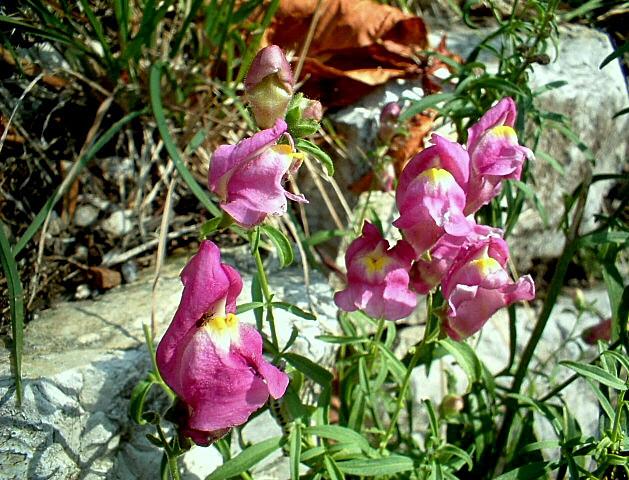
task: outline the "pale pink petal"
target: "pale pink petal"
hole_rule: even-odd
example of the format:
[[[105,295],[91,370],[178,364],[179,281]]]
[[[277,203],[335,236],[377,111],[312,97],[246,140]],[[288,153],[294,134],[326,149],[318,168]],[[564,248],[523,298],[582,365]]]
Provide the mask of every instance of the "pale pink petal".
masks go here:
[[[248,228],[260,223],[269,215],[280,215],[286,212],[287,207],[286,192],[282,185],[282,179],[288,167],[286,160],[283,155],[269,149],[258,156],[255,160],[234,172],[229,182],[227,200],[221,203],[222,208],[234,218],[237,223]]]
[[[467,147],[469,153],[473,150],[481,135],[486,131],[496,126],[503,125],[513,127],[517,116],[515,103],[511,97],[506,97],[501,100],[493,107],[484,114],[478,122],[468,129],[468,136]]]
[[[279,138],[285,133],[288,127],[284,120],[278,119],[273,127],[259,132],[251,137],[242,140],[235,145],[223,145],[218,147],[212,155],[208,176],[208,182],[210,190],[217,194],[221,200],[226,200],[228,194],[227,187],[233,173],[240,168],[249,162],[258,155],[276,143]]]

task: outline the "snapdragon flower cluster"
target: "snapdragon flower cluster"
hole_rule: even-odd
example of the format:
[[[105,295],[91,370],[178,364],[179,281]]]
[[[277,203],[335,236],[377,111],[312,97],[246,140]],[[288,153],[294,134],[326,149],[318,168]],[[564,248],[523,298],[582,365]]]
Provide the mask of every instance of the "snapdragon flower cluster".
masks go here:
[[[375,227],[366,222],[362,235],[351,244],[347,252],[348,287],[334,296],[338,307],[347,311],[361,309],[373,316],[390,320],[398,320],[411,314],[416,304],[415,294],[426,294],[440,284],[447,306],[443,314],[443,331],[457,341],[478,332],[496,311],[515,302],[534,299],[535,289],[531,276],[523,276],[514,282],[507,271],[509,251],[501,230],[476,223],[474,213],[500,193],[503,179],[520,179],[524,160],[533,158],[532,152],[519,144],[514,128],[517,107],[511,98],[504,98],[469,129],[466,147],[435,134],[432,139],[433,144],[411,159],[400,175],[396,192],[396,203],[400,216],[393,222],[404,237],[391,249]],[[399,255],[410,250],[412,254]]]
[[[180,304],[156,351],[156,361],[162,379],[177,394],[178,402],[174,410],[180,434],[205,447],[225,435],[232,427],[242,424],[271,397],[277,399],[284,395],[290,378],[264,358],[262,336],[255,327],[242,323],[236,315],[236,300],[242,289],[243,284],[240,274],[232,267],[222,262],[219,248],[209,240],[205,240],[183,270],[181,276],[184,287]],[[304,203],[306,199],[283,188],[286,180],[298,170],[303,156],[296,151],[284,119],[293,97],[294,82],[290,66],[278,46],[269,46],[260,51],[252,63],[245,82],[246,95],[257,124],[264,129],[234,145],[220,145],[212,155],[208,179],[209,189],[217,195],[227,220],[247,229],[262,224],[269,215],[281,215],[286,212],[288,199]],[[321,104],[300,97],[293,118],[307,126],[321,119]]]

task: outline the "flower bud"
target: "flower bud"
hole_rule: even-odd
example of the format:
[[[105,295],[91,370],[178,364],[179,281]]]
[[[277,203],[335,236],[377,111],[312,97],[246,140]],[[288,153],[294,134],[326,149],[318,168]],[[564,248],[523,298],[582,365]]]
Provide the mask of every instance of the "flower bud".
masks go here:
[[[583,291],[581,289],[577,288],[574,292],[573,297],[573,303],[576,309],[580,311],[584,310],[586,306],[586,302]]]
[[[401,106],[396,102],[390,102],[385,105],[382,110],[380,116],[380,128],[378,134],[378,136],[382,142],[389,142],[395,133],[398,118],[401,112]]]
[[[443,399],[440,405],[439,409],[441,416],[445,418],[452,417],[456,415],[462,411],[465,405],[464,399],[459,395],[451,394],[447,394]]]
[[[602,341],[609,342],[611,338],[612,328],[612,322],[611,318],[603,321],[599,323],[584,330],[581,335],[582,340],[589,345],[596,345],[597,341]]]
[[[302,115],[301,116],[302,120],[311,120],[316,122],[320,122],[323,115],[323,111],[322,106],[320,102],[316,100],[306,99],[305,106],[302,111]]]
[[[271,45],[261,50],[254,59],[245,80],[245,87],[246,95],[258,126],[263,129],[272,127],[277,119],[283,119],[293,94],[294,81],[291,68],[279,46]]]

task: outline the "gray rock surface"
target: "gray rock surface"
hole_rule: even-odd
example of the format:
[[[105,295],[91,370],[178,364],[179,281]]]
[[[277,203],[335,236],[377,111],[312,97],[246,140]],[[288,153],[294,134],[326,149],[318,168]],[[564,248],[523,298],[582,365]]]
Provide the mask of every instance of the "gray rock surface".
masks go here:
[[[136,427],[127,415],[131,390],[149,372],[150,364],[141,325],[150,323],[152,273],[146,271],[136,283],[112,290],[95,301],[64,303],[44,312],[27,326],[23,361],[24,397],[22,409],[17,408],[7,349],[0,351],[0,479],[156,479],[162,454],[146,440],[145,434],[153,432],[153,427]],[[270,283],[276,299],[293,303],[306,310],[316,311],[317,321],[304,320],[282,310],[275,310],[280,340],[287,341],[294,325],[300,333],[291,351],[306,355],[317,363],[329,365],[333,358],[332,347],[316,339],[317,334],[336,332],[336,313],[331,298],[332,293],[326,281],[316,272],[311,272],[311,282],[308,293],[299,268],[293,267],[271,276]],[[186,260],[181,258],[169,262],[163,269],[156,296],[155,315],[160,334],[165,330],[179,302],[181,285],[178,275]],[[222,460],[216,449],[195,447],[183,458],[184,479],[204,479]],[[224,261],[238,266],[246,283],[238,303],[248,302],[252,274],[242,271],[247,262],[241,248],[223,254]],[[256,420],[255,440],[277,435],[277,425],[268,414]],[[243,321],[253,322],[252,311],[240,316]]]
[[[601,70],[599,66],[602,60],[613,51],[609,38],[601,32],[579,26],[560,27],[558,52],[549,52],[556,61],[547,65],[535,65],[529,80],[534,91],[552,82],[565,81],[566,86],[546,92],[537,97],[538,107],[542,110],[563,114],[571,121],[573,129],[591,150],[596,160],[592,173],[621,173],[629,151],[629,119],[627,115],[613,119],[612,115],[629,104],[624,76],[617,61],[613,61]],[[563,195],[571,192],[583,180],[585,171],[592,165],[586,154],[567,138],[554,129],[545,126],[537,150],[555,158],[563,169],[563,174],[556,172],[540,154],[532,166],[535,183],[534,188],[548,213],[549,225],[545,227],[534,205],[526,204],[511,240],[514,256],[520,269],[528,269],[535,258],[547,259],[557,257],[563,246],[563,235],[555,230],[563,211]],[[365,160],[366,152],[373,151],[378,117],[381,109],[387,102],[421,97],[423,93],[418,83],[394,81],[367,96],[358,103],[339,112],[332,117],[336,127],[347,143],[347,156],[337,162],[336,179],[350,203],[354,205],[358,200],[346,189],[370,169]],[[491,30],[457,27],[446,31],[436,30],[431,35],[431,44],[436,45],[444,32],[448,35],[448,49],[465,57]],[[594,225],[594,214],[602,210],[605,195],[611,186],[612,182],[598,182],[593,187],[588,198],[583,229],[587,230]],[[323,226],[329,217],[324,210],[310,209],[313,225]],[[498,70],[495,58],[482,52],[480,58],[490,72]],[[439,128],[440,133],[449,135],[448,125]]]

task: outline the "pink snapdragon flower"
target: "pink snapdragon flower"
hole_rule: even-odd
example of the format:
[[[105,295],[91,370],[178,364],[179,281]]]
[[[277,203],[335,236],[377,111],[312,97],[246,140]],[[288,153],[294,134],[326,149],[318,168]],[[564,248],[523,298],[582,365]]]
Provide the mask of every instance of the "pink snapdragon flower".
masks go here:
[[[418,257],[430,248],[443,235],[463,236],[468,234],[474,225],[473,217],[466,218],[463,212],[466,202],[465,188],[469,172],[469,160],[465,151],[461,146],[437,135],[433,135],[434,144],[421,152],[412,159],[401,173],[396,194],[396,202],[400,216],[393,224],[403,232],[405,238],[413,247]]]
[[[242,288],[242,279],[234,268],[220,262],[220,252],[216,245],[209,241],[203,241],[197,254],[188,262],[181,275],[184,288],[180,304],[170,325],[158,347],[156,355],[158,368],[163,379],[188,408],[187,424],[182,425],[182,432],[199,445],[207,445],[226,433],[232,427],[242,424],[267,401],[268,397],[280,398],[284,393],[289,381],[287,375],[265,360],[262,354],[262,339],[257,330],[251,326],[240,323],[234,313],[236,309],[236,299]]]
[[[517,301],[532,300],[536,294],[532,278],[528,275],[522,277],[514,283],[505,268],[509,255],[507,244],[501,237],[490,237],[462,249],[450,268],[442,283],[443,295],[447,302],[447,309],[444,320],[444,327],[447,335],[456,340],[461,340],[479,331],[496,311]]]
[[[279,118],[283,120],[294,91],[294,81],[291,68],[281,48],[276,45],[270,45],[259,51],[252,63],[245,79],[245,93],[259,128],[271,128]]]
[[[405,241],[399,241],[393,248],[389,248],[389,244],[374,225],[365,222],[361,235],[351,243],[346,253],[345,260],[347,268],[347,288],[335,294],[334,301],[339,308],[346,311],[362,310],[372,317],[396,320],[406,317],[411,314],[417,303],[416,295],[408,289],[409,279],[409,271],[414,255],[412,247]]]
[[[282,120],[277,120],[274,127],[260,132],[233,145],[223,145],[218,147],[212,156],[209,172],[209,187],[220,199],[220,205],[239,224],[248,229],[263,222],[268,215],[280,215],[285,213],[287,208],[287,198],[299,202],[308,202],[302,195],[296,195],[286,191],[282,185],[285,176],[294,174],[301,164],[302,154],[293,152],[292,147],[284,144],[278,145],[277,140],[287,131],[287,124]]]
[[[534,156],[530,149],[519,145],[514,126],[517,115],[515,102],[508,97],[500,101],[483,115],[479,121],[468,130],[467,150],[471,159],[469,184],[466,191],[467,195],[466,215],[472,214],[500,193],[502,180],[507,179],[519,180],[525,159],[533,160]]]
[[[455,236],[448,234],[443,235],[430,250],[428,255],[423,256],[414,262],[410,272],[410,283],[413,290],[420,294],[425,295],[439,284],[442,280],[457,256],[461,249],[467,246],[492,237],[502,237],[502,232],[500,229],[483,225],[475,224],[467,236]]]

